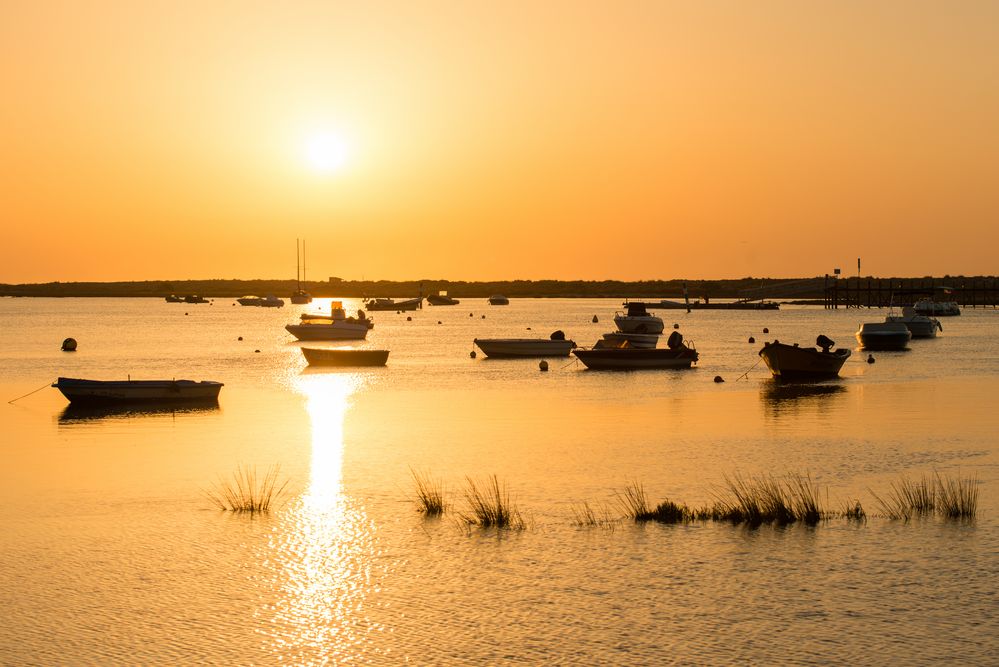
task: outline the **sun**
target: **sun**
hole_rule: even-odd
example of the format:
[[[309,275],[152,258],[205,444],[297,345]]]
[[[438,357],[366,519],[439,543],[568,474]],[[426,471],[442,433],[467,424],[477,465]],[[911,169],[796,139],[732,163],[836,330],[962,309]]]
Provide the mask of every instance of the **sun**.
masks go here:
[[[309,162],[316,171],[327,173],[339,170],[346,164],[349,152],[347,144],[342,137],[329,133],[322,133],[311,136],[306,143],[306,154]]]

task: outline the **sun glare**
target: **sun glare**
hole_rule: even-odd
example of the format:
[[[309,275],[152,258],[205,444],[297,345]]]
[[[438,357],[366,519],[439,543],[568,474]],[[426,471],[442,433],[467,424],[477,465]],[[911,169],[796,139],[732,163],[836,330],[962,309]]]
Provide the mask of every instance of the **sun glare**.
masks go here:
[[[309,162],[315,170],[326,173],[338,170],[347,162],[348,150],[346,142],[340,137],[329,133],[311,136],[307,142],[306,151]]]

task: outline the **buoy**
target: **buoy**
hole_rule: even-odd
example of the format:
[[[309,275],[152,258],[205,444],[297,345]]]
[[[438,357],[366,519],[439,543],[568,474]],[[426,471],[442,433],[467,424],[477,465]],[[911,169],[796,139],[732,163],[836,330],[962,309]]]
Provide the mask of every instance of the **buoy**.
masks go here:
[[[592,319],[593,324],[594,323],[598,323],[599,321],[597,315],[594,315]]]
[[[867,359],[867,363],[871,364],[875,363],[875,359],[872,354],[869,354],[868,358]]]
[[[241,336],[239,336],[237,340],[239,341],[243,341],[243,337]]]
[[[679,328],[679,324],[678,323],[674,323],[673,325],[673,329],[676,330],[680,329]]]
[[[748,343],[752,344],[755,343],[755,338],[751,336],[748,339]]]
[[[412,321],[412,317],[410,316],[408,316],[407,319],[407,321]]]
[[[473,349],[470,353],[470,358],[475,359],[477,355],[475,351]]]
[[[486,316],[483,314],[481,317],[481,319],[486,319]]]
[[[470,312],[469,315],[469,317],[473,317],[473,313]]]
[[[440,321],[437,322],[438,326],[439,325],[443,323]]]
[[[547,372],[549,367],[548,363],[546,360],[542,360],[539,364],[539,370],[543,372]]]
[[[255,348],[254,353],[260,353],[260,349],[256,349]]]
[[[713,381],[716,383],[722,383],[726,381],[720,376],[716,374]]]
[[[61,347],[62,351],[76,351],[77,347],[77,341],[72,337],[64,339]]]
[[[187,316],[190,314],[187,312],[185,312],[185,316]]]
[[[768,334],[769,333],[769,329],[766,327],[764,327],[762,331],[764,334]]]

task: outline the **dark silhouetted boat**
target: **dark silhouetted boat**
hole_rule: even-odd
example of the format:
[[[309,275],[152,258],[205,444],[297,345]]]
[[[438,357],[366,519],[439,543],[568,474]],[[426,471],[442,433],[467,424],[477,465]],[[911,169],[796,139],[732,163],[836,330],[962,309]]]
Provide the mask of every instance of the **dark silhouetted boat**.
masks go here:
[[[442,291],[435,295],[430,295],[426,297],[428,304],[438,306],[458,305],[461,301],[447,295],[446,291]]]
[[[797,344],[789,345],[776,340],[771,343],[767,342],[758,354],[764,361],[774,377],[786,380],[800,380],[836,377],[845,362],[851,355],[851,349],[830,350],[836,344],[825,336],[819,336],[816,342],[822,349],[811,347],[801,347]]]
[[[316,366],[350,367],[363,366],[385,366],[389,354],[389,350],[355,349],[332,349],[310,348],[303,347],[302,352],[309,365]]]
[[[894,322],[863,323],[855,335],[862,348],[866,350],[897,351],[906,350],[912,335],[908,328],[903,322]]]
[[[364,303],[366,309],[370,311],[411,311],[421,307],[422,303],[422,297],[418,297],[412,299],[397,301],[390,298],[379,298],[367,300]]]
[[[89,405],[150,404],[216,402],[223,384],[214,381],[170,380],[143,380],[105,381],[68,378],[60,377],[51,385],[60,390],[71,403]]]
[[[493,295],[488,298],[488,302],[492,305],[509,305],[509,300],[506,296],[499,294]]]
[[[669,337],[666,348],[633,348],[626,341],[619,346],[611,346],[604,340],[598,341],[594,348],[573,350],[573,354],[589,369],[598,370],[627,370],[689,368],[698,360],[698,354],[696,350],[686,345],[681,334],[675,331]]]

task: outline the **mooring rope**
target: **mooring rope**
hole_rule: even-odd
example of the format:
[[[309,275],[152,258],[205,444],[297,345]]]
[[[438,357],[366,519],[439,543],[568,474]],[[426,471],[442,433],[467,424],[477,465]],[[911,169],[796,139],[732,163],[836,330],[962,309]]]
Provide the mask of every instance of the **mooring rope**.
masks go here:
[[[51,382],[48,382],[37,389],[36,389],[24,395],[8,401],[9,404],[13,404],[14,402],[22,399],[50,386],[51,386]]]
[[[736,382],[744,378],[748,379],[748,374],[757,366],[764,360],[761,356],[753,366],[748,369],[745,373],[736,378]]]

